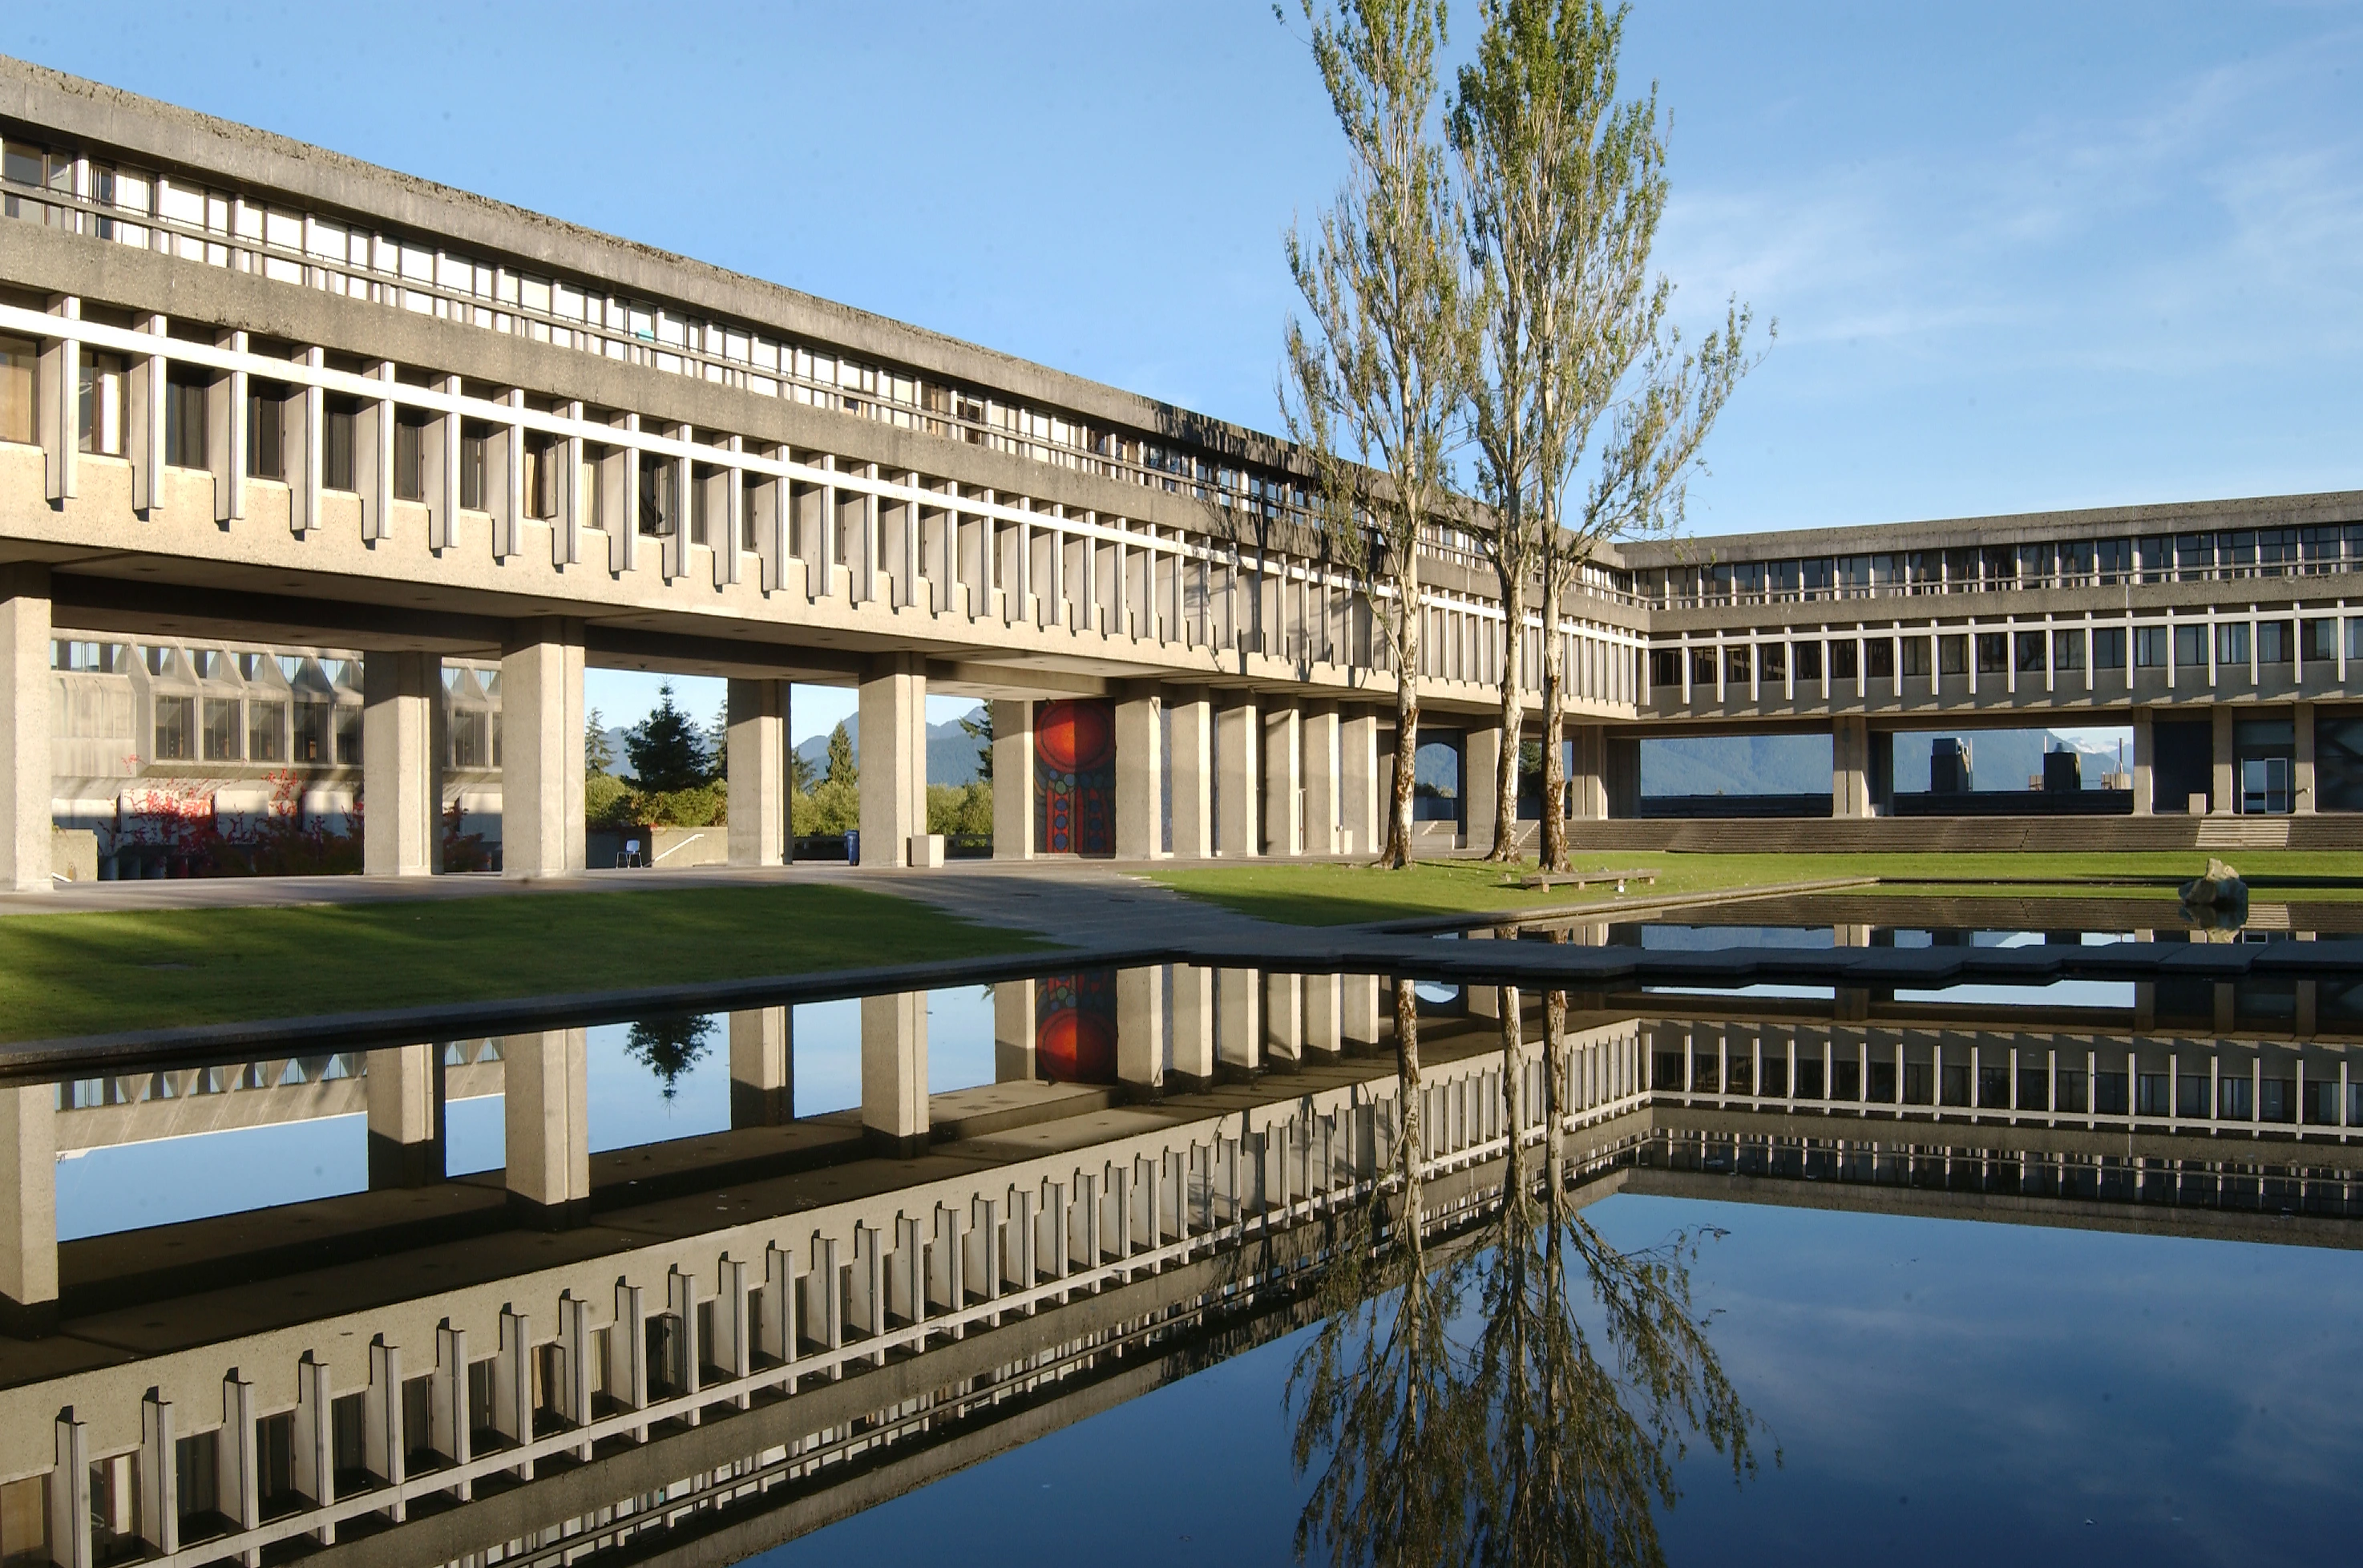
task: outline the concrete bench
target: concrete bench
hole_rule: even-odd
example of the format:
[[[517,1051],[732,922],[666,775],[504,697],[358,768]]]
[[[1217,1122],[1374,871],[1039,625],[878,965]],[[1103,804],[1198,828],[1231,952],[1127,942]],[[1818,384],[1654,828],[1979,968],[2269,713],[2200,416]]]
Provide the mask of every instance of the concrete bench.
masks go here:
[[[1542,873],[1529,875],[1518,881],[1517,885],[1529,890],[1544,890],[1562,886],[1571,886],[1580,890],[1592,884],[1615,883],[1621,885],[1628,882],[1636,882],[1654,885],[1659,872],[1649,868],[1636,869]]]

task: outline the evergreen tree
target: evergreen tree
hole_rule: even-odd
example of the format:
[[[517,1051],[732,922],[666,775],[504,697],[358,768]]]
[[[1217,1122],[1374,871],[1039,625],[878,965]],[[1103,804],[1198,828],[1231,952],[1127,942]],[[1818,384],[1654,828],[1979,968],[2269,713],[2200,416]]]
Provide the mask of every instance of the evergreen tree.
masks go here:
[[[716,780],[727,779],[727,749],[728,708],[727,699],[716,711],[705,732],[710,776]]]
[[[858,784],[858,769],[855,761],[850,739],[844,724],[840,722],[833,730],[829,739],[825,766],[824,783],[851,784]]]
[[[678,1095],[678,1080],[696,1065],[711,1046],[714,1025],[709,1018],[698,1016],[679,1016],[643,1020],[631,1025],[626,1052],[644,1064],[659,1078],[663,1097],[670,1101]]]
[[[978,743],[978,778],[990,782],[993,777],[993,746],[994,736],[991,705],[980,704],[974,710],[958,719],[958,723],[964,733]]]
[[[704,736],[691,717],[676,705],[672,685],[668,682],[660,685],[660,704],[646,719],[626,733],[626,750],[642,792],[666,794],[700,787],[712,778],[712,768]]]
[[[608,739],[601,712],[594,707],[586,718],[584,742],[587,775],[603,776],[609,774],[616,760],[613,743]]]

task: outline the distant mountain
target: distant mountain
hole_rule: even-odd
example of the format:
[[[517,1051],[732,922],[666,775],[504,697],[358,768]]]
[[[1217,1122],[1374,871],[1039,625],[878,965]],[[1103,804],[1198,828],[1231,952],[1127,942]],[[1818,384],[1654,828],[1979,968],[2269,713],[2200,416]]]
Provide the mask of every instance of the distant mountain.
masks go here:
[[[981,775],[980,742],[967,735],[957,717],[927,726],[927,782],[932,784],[964,785]],[[825,765],[829,738],[825,734],[813,737],[795,747],[796,756],[812,765],[816,778]],[[847,717],[845,725],[858,765],[860,758],[860,742],[858,715]]]

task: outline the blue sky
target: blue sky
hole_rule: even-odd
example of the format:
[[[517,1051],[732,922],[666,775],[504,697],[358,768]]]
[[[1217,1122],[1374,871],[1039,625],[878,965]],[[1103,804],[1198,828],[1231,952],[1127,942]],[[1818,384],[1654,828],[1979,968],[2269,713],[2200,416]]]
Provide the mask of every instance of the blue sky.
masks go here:
[[[1687,317],[1703,323],[1734,293],[1781,324],[1780,339],[1725,419],[1692,492],[1692,529],[1714,532],[2363,486],[2363,4],[1758,5],[1696,3],[1642,6],[1628,29],[1627,83],[1655,82],[1671,116],[1672,204],[1658,252]],[[190,5],[171,9],[18,0],[0,21],[0,50],[799,287],[1259,428],[1272,428],[1278,339],[1290,305],[1279,235],[1335,189],[1342,151],[1299,39],[1261,0],[1004,6],[412,6],[400,39],[383,14],[320,6]],[[590,698],[616,719],[643,709],[652,683],[600,673]],[[800,693],[798,732],[826,728],[850,694]],[[1476,12],[1461,6],[1451,51],[1466,53]]]

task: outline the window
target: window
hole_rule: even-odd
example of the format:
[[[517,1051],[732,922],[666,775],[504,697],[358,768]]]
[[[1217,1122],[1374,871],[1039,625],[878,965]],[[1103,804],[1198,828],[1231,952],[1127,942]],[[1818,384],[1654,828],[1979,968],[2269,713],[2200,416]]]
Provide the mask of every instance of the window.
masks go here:
[[[1904,675],[1908,677],[1926,677],[1930,672],[1930,652],[1931,639],[1924,635],[1903,638],[1902,647]]]
[[[2302,624],[2301,657],[2308,662],[2333,662],[2336,659],[2335,638],[2336,620],[2327,617],[2305,619]]]
[[[2096,628],[2092,634],[2092,664],[2094,669],[2116,671],[2125,667],[2126,634],[2124,628]]]
[[[2173,539],[2164,536],[2153,536],[2139,539],[2137,546],[2138,566],[2140,580],[2147,583],[2171,581],[2173,559]]]
[[[293,760],[299,762],[325,763],[330,760],[330,702],[314,699],[298,699],[294,705]]]
[[[2144,668],[2163,668],[2169,664],[2169,627],[2151,625],[2136,627],[2135,631],[2135,655],[2136,667]]]
[[[2008,648],[2006,633],[1986,632],[1975,635],[1977,673],[1980,674],[2006,674]]]
[[[1752,662],[1750,644],[1730,644],[1726,649],[1726,683],[1732,685],[1746,685],[1750,682]]]
[[[259,762],[278,762],[285,760],[284,734],[286,720],[286,704],[276,700],[251,700],[247,705],[247,752],[249,760]]]
[[[2041,673],[2046,667],[2046,635],[2039,631],[2020,631],[2014,635],[2016,669],[2023,673]]]
[[[1778,642],[1768,642],[1760,645],[1761,672],[1763,680],[1769,683],[1782,683],[1787,679],[1787,653],[1785,645]]]
[[[205,698],[203,705],[204,728],[203,736],[204,759],[207,761],[239,761],[239,704],[237,699]]]
[[[539,519],[555,519],[560,514],[558,484],[564,447],[557,438],[542,431],[527,433],[524,452],[525,468],[523,487],[529,517]]]
[[[165,402],[165,462],[170,466],[200,470],[209,467],[208,431],[208,384],[195,374],[175,369],[168,381]]]
[[[1833,640],[1828,647],[1830,678],[1838,681],[1858,680],[1858,646],[1854,640]]]
[[[1982,577],[1986,587],[1992,588],[2014,583],[2016,575],[2015,555],[2008,547],[1988,546],[1980,550]]]
[[[2211,574],[2215,562],[2214,535],[2207,533],[2174,536],[2173,541],[2176,570],[2181,581],[2203,580]]]
[[[1666,688],[1678,688],[1681,683],[1681,651],[1672,649],[1652,649],[1649,654],[1650,679],[1653,686]]]
[[[35,440],[35,367],[38,352],[37,346],[29,340],[12,337],[0,337],[0,440],[28,444]]]
[[[78,445],[82,452],[120,457],[124,451],[124,413],[125,361],[120,356],[98,353],[83,353],[79,373]]]
[[[675,495],[673,479],[675,465],[671,462],[643,453],[639,468],[638,532],[647,537],[671,537],[676,527]]]
[[[490,439],[489,428],[471,423],[463,425],[460,447],[460,506],[465,510],[488,510],[487,485],[488,450]]]
[[[2133,569],[2134,541],[2128,539],[2097,540],[2094,554],[2094,565],[2102,585],[2115,585],[2123,583]]]
[[[2055,672],[2080,671],[2085,665],[2086,636],[2083,630],[2056,630],[2052,635],[2052,660]]]
[[[1939,637],[1939,673],[1944,675],[1959,675],[1967,673],[1969,637],[1965,634],[1951,634]]]
[[[2284,664],[2291,662],[2294,640],[2291,622],[2279,620],[2258,622],[2256,630],[2258,658],[2261,663]]]
[[[749,473],[744,476],[741,513],[741,536],[738,545],[743,551],[754,551],[759,548],[756,522],[758,511],[758,498],[762,481],[760,475]],[[952,526],[957,528],[956,518]]]
[[[1896,662],[1895,641],[1891,638],[1877,638],[1867,640],[1865,650],[1868,674],[1871,679],[1894,679]]]
[[[1818,682],[1822,679],[1823,664],[1823,645],[1818,640],[1794,644],[1795,678],[1800,681]]]
[[[194,710],[195,699],[183,695],[160,695],[155,698],[154,761],[186,761],[192,758],[195,717]]]
[[[330,397],[324,399],[324,427],[322,434],[322,485],[327,489],[351,494],[358,489],[355,441],[357,432],[358,401],[349,397]]]
[[[425,451],[424,432],[432,416],[421,411],[405,408],[397,411],[394,436],[393,493],[395,499],[417,502],[426,500]]]
[[[338,766],[360,766],[362,755],[361,708],[358,704],[336,705],[335,716],[335,754]]]
[[[2250,625],[2244,622],[2224,622],[2216,627],[2216,659],[2219,666],[2229,664],[2245,665],[2249,662],[2251,639]]]
[[[250,384],[247,421],[246,473],[249,477],[284,481],[286,477],[284,459],[283,413],[286,388],[279,384],[256,382]]]
[[[2208,662],[2205,627],[2197,625],[2179,625],[2174,628],[2174,665],[2179,671],[2204,670]]]
[[[488,724],[486,711],[477,708],[458,708],[449,713],[450,765],[456,768],[482,768],[489,765]]]
[[[57,670],[81,673],[113,673],[118,669],[122,649],[119,644],[86,641],[57,640],[52,643],[52,667]]]

